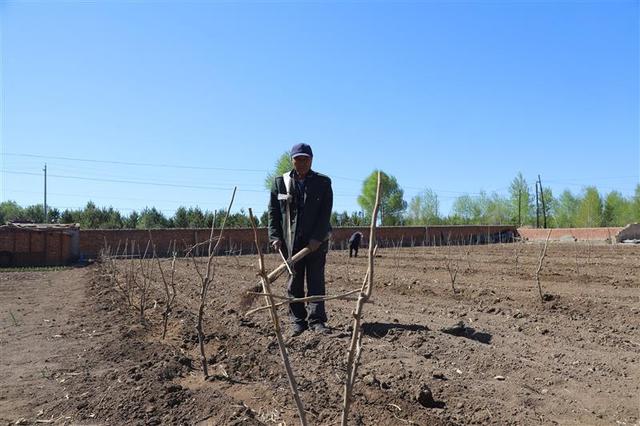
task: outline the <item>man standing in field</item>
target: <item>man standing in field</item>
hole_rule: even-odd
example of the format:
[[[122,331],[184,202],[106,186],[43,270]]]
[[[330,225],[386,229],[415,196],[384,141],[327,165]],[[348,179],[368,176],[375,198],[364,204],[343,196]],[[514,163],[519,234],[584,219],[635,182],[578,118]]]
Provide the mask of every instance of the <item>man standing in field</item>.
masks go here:
[[[313,155],[311,147],[307,144],[301,143],[293,146],[290,153],[293,166],[293,170],[275,178],[272,186],[268,213],[270,243],[275,250],[282,250],[285,257],[289,258],[305,247],[309,247],[312,251],[293,266],[293,275],[289,282],[288,291],[289,297],[298,298],[305,297],[304,284],[305,274],[307,283],[307,296],[325,295],[325,266],[330,228],[330,218],[332,210],[333,196],[330,178],[311,170]],[[324,301],[306,303],[306,309],[304,303],[289,303],[289,313],[293,324],[292,335],[296,336],[310,328],[314,331],[327,334],[329,331],[325,324],[327,320]]]

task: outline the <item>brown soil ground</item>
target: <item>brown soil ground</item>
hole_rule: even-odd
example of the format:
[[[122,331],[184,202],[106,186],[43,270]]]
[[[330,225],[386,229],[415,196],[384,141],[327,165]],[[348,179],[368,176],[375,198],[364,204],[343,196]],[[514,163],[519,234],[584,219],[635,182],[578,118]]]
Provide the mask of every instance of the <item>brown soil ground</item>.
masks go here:
[[[382,249],[376,259],[373,301],[364,307],[365,332],[350,424],[419,425],[478,424],[640,424],[640,246],[551,244],[540,276],[548,300],[542,305],[533,276],[540,248],[539,244],[462,247]],[[168,338],[161,340],[162,287],[155,283],[144,325],[104,275],[100,265],[56,271],[0,273],[0,424],[210,424],[214,425],[291,424],[299,423],[267,312],[245,318],[239,304],[241,291],[255,283],[256,256],[216,257],[216,276],[206,309],[206,351],[211,377],[203,381],[194,323],[198,296],[198,277],[189,261],[179,260],[175,277],[178,289],[177,305],[170,316]],[[350,337],[350,316],[354,301],[327,301],[333,333],[327,336],[307,332],[286,342],[311,425],[339,424],[346,353]],[[366,256],[350,259],[346,252],[334,251],[328,256],[327,287],[329,295],[359,288],[367,263]],[[453,294],[446,260],[458,265],[457,294]],[[434,400],[424,406],[416,399],[421,388],[431,389]],[[455,336],[441,331],[462,321],[465,325]],[[279,258],[271,255],[266,258],[269,269],[276,267]],[[283,277],[272,286],[280,294],[284,293]],[[518,272],[515,271],[515,249],[520,248]],[[166,272],[171,261],[162,260]]]

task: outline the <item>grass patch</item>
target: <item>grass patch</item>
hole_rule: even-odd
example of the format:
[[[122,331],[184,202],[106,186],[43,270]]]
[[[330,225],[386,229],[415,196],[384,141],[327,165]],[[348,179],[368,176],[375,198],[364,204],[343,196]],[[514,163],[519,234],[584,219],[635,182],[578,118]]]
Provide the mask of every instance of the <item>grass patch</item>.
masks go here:
[[[12,311],[10,309],[9,313],[12,319],[14,326],[19,326],[18,320],[16,318]]]

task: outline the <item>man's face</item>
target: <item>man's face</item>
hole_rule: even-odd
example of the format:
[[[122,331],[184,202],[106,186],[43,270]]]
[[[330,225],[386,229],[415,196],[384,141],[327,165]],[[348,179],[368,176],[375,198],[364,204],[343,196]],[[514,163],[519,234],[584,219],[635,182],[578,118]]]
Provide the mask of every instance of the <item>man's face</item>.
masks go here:
[[[304,178],[309,171],[311,167],[312,162],[312,158],[307,156],[301,156],[303,155],[292,158],[293,166],[297,173],[300,177]]]

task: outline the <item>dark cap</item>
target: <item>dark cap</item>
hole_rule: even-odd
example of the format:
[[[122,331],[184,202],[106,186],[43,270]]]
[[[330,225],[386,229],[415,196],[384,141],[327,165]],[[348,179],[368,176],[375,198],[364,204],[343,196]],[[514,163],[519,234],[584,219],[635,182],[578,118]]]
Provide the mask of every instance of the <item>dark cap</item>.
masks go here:
[[[312,149],[311,149],[310,145],[304,143],[300,143],[295,145],[291,148],[291,158],[296,158],[294,157],[302,156],[313,157]]]

